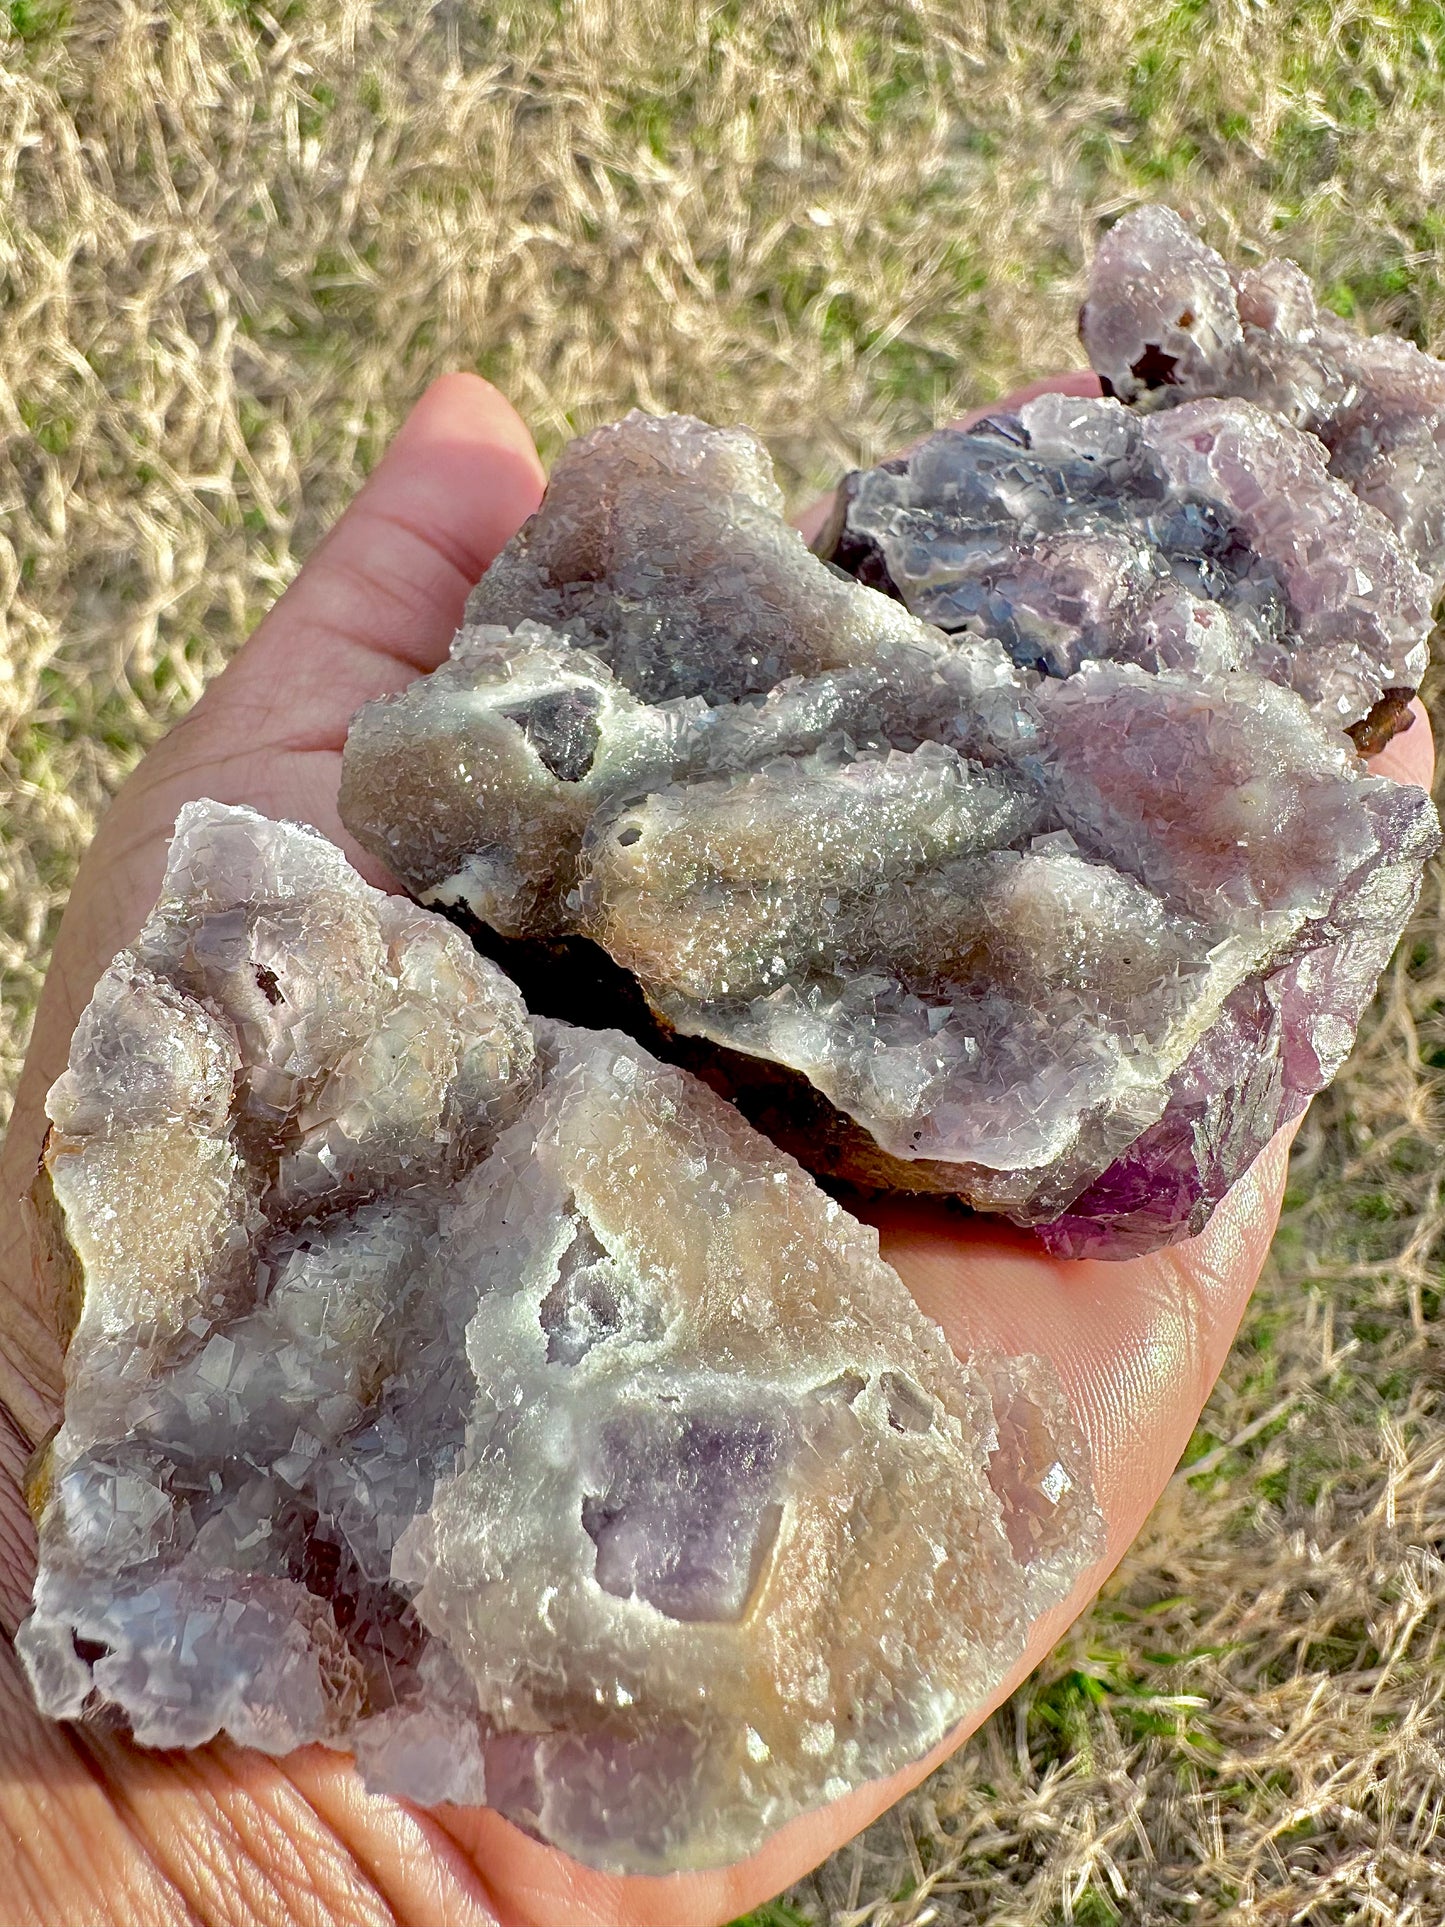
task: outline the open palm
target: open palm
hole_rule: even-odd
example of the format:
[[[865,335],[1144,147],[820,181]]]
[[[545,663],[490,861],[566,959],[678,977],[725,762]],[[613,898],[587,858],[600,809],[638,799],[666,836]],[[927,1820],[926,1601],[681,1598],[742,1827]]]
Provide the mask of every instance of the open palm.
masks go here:
[[[0,1629],[9,1636],[26,1610],[35,1551],[17,1481],[28,1449],[58,1417],[62,1365],[52,1312],[34,1281],[20,1204],[41,1148],[44,1092],[63,1066],[74,1022],[111,955],[135,935],[158,892],[170,830],[182,802],[204,795],[312,824],[339,843],[371,882],[391,882],[342,832],[335,800],[347,723],[361,703],[396,690],[443,659],[469,587],[540,499],[543,474],[526,428],[484,381],[456,374],[428,391],[361,494],[233,664],[123,788],[83,864],[60,933],[0,1170],[0,1401],[0,1571]],[[0,1649],[0,1903],[6,1922],[284,1923],[604,1923],[699,1927],[728,1919],[790,1883],[888,1806],[980,1722],[987,1706],[930,1759],[789,1826],[749,1862],[716,1874],[629,1879],[589,1873],[484,1809],[425,1812],[365,1792],[348,1759],[314,1746],[280,1762],[221,1743],[186,1754],[147,1753],[108,1733],[51,1726],[37,1717],[9,1646]],[[1263,1154],[1196,1241],[1124,1263],[1052,1260],[1023,1233],[907,1200],[870,1208],[886,1256],[960,1352],[977,1346],[1052,1354],[1092,1444],[1112,1564],[1129,1544],[1171,1472],[1221,1365],[1263,1261],[1277,1213],[1288,1146],[1282,1137]],[[1423,717],[1373,765],[1381,773],[1428,782],[1432,749]],[[1103,1568],[1043,1623],[994,1703],[1016,1684],[1085,1603]],[[1096,393],[1091,377],[1074,376],[1045,385]]]

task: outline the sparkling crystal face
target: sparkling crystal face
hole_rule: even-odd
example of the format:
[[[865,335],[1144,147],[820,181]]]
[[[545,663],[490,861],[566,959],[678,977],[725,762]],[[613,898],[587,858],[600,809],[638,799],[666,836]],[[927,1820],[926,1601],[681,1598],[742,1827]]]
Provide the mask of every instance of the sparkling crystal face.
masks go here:
[[[618,1034],[527,1022],[514,987],[443,920],[369,889],[319,836],[242,811],[198,804],[181,816],[162,903],[98,988],[57,1086],[39,1194],[83,1287],[67,1361],[66,1413],[35,1484],[41,1555],[34,1608],[17,1641],[42,1708],[58,1717],[119,1716],[145,1745],[197,1745],[219,1732],[277,1754],[314,1739],[355,1751],[370,1786],[425,1802],[486,1802],[595,1866],[653,1872],[728,1862],[792,1816],[920,1756],[987,1694],[1018,1656],[1031,1625],[1103,1551],[1086,1452],[1049,1367],[1038,1359],[957,1359],[879,1256],[876,1240],[702,1084]],[[575,743],[583,704],[566,704],[549,743]]]
[[[914,457],[942,500],[994,502],[1017,566],[1026,503],[1063,574],[1011,586],[1014,628],[951,635],[823,562],[779,521],[757,446],[687,419],[631,417],[568,450],[541,509],[479,584],[447,665],[354,721],[340,796],[347,826],[424,900],[512,941],[519,968],[544,959],[552,1014],[588,1018],[605,977],[641,988],[658,1047],[685,1054],[812,1168],[872,1184],[949,1192],[1037,1227],[1055,1250],[1121,1255],[1193,1233],[1266,1141],[1336,1070],[1410,907],[1438,827],[1427,797],[1367,775],[1329,705],[1369,706],[1368,676],[1417,650],[1420,579],[1385,525],[1330,479],[1309,440],[1259,412],[1207,402],[1143,425],[1118,403],[1035,403],[1018,429],[972,438],[966,460],[942,437]],[[966,575],[956,543],[927,521],[914,576],[935,617]],[[535,716],[587,716],[586,747],[560,776],[537,745]],[[1324,519],[1296,546],[1261,493],[1286,483]],[[1317,550],[1348,527],[1369,551],[1387,594]],[[1137,660],[1081,660],[1112,621]],[[874,478],[895,507],[914,485],[911,462]],[[1032,670],[1045,630],[1062,651],[1053,677]],[[1076,469],[1095,520],[1070,521]],[[1126,612],[1148,607],[1154,627],[1147,647]],[[1147,466],[1161,513],[1150,520],[1139,492]]]
[[[1153,408],[1200,396],[1238,396],[1317,436],[1327,449],[1331,471],[1388,520],[1438,592],[1445,583],[1445,364],[1394,335],[1365,336],[1320,306],[1307,276],[1287,259],[1234,270],[1167,207],[1138,208],[1111,228],[1096,253],[1080,324],[1086,352],[1109,392],[1128,403]]]
[[[1320,442],[1251,402],[1199,400],[1162,413],[1135,415],[1119,402],[1050,394],[969,431],[941,430],[905,459],[848,478],[830,539],[830,556],[862,580],[897,595],[912,612],[948,631],[997,637],[1018,664],[1054,676],[1070,676],[1088,659],[1107,658],[1206,680],[1247,672],[1293,688],[1325,724],[1358,730],[1389,692],[1413,693],[1427,664],[1432,587],[1383,516],[1330,474]]]

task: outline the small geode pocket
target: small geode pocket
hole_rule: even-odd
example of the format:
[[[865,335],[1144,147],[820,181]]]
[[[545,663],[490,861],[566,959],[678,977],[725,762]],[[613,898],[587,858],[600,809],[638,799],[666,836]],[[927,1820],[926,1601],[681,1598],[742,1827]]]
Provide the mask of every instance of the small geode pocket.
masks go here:
[[[658,1042],[685,1054],[811,1167],[871,1184],[950,1192],[1040,1228],[1055,1249],[1121,1255],[1192,1233],[1265,1142],[1335,1072],[1413,902],[1437,821],[1424,793],[1377,779],[1282,680],[1096,660],[1057,680],[1019,668],[994,638],[948,635],[817,559],[782,521],[762,451],[740,432],[636,415],[569,448],[540,510],[478,585],[447,665],[355,719],[344,758],[341,806],[348,828],[423,899],[503,938],[560,1015],[587,1018],[621,982],[641,986]],[[1407,652],[1413,612],[1379,619]],[[1354,499],[1336,488],[1330,512],[1362,518]],[[1402,611],[1419,585],[1403,557]],[[1108,424],[1137,435],[1115,403]]]
[[[514,987],[442,919],[371,889],[314,833],[213,804],[182,812],[161,904],[97,988],[51,1100],[42,1189],[81,1289],[61,1425],[32,1478],[41,1567],[18,1645],[43,1711],[122,1720],[145,1745],[201,1745],[219,1732],[277,1755],[316,1740],[355,1751],[371,1786],[425,1801],[486,1802],[593,1865],[646,1872],[720,1864],[754,1851],[778,1824],[923,1755],[1005,1677],[1035,1622],[1103,1551],[1086,1450],[1046,1360],[954,1356],[860,1226],[703,1085],[617,1034],[528,1022]]]

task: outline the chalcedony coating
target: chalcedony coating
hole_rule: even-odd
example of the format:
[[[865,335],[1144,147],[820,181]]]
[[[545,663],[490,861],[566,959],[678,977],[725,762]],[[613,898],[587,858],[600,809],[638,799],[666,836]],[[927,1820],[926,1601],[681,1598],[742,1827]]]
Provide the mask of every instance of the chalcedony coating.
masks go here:
[[[1433,588],[1386,519],[1330,473],[1320,442],[1251,401],[1203,399],[1144,416],[1116,401],[1048,394],[968,430],[940,430],[904,458],[847,478],[824,545],[831,559],[941,628],[997,637],[1017,663],[1060,677],[1101,656],[1210,680],[1246,671],[1294,689],[1323,722],[1358,730],[1384,700],[1413,693],[1427,664]]]
[[[742,432],[636,415],[569,448],[540,509],[479,584],[446,665],[355,718],[345,753],[340,805],[348,828],[425,902],[573,959],[579,974],[552,1014],[587,1014],[598,948],[645,993],[661,1048],[682,1050],[811,1167],[865,1183],[948,1192],[1031,1225],[1058,1251],[1124,1255],[1194,1233],[1272,1133],[1335,1073],[1412,904],[1438,824],[1424,793],[1368,776],[1343,731],[1326,723],[1285,680],[1144,662],[1086,660],[1062,679],[1022,669],[994,637],[951,636],[818,559],[783,522],[763,451]],[[1364,514],[1315,464],[1306,473],[1337,515]],[[1140,432],[1120,405],[1101,405],[1100,430],[1135,443]],[[1069,411],[1042,408],[1027,418],[1057,436],[1080,434]],[[1325,625],[1339,609],[1322,591],[1311,603]]]
[[[315,1739],[354,1751],[371,1787],[428,1802],[488,1803],[592,1865],[649,1872],[721,1864],[754,1850],[784,1820],[922,1755],[991,1690],[1021,1652],[1030,1626],[1103,1551],[1086,1452],[1050,1366],[1033,1358],[957,1359],[859,1224],[710,1090],[618,1034],[527,1021],[515,988],[444,920],[368,888],[320,836],[241,810],[196,804],[181,814],[160,906],[100,983],[51,1100],[39,1202],[78,1277],[63,1423],[31,1481],[41,1541],[34,1607],[17,1640],[41,1707],[59,1718],[109,1712],[146,1745],[200,1745],[218,1733],[278,1755]]]
[[[1104,237],[1095,256],[1080,325],[1085,349],[1108,391],[1126,402],[1151,408],[1201,396],[1240,396],[1321,439],[1333,471],[1392,524],[1437,591],[1445,584],[1445,364],[1393,334],[1365,335],[1320,305],[1309,279],[1294,262],[1280,258],[1235,270],[1167,207],[1145,206],[1122,218]]]

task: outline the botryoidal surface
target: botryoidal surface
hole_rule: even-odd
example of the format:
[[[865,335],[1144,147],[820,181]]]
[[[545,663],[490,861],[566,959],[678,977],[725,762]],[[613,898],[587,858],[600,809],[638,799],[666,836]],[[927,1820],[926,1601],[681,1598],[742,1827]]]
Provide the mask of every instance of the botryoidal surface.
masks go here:
[[[544,504],[475,590],[448,663],[352,724],[340,799],[347,827],[425,902],[586,962],[596,945],[643,990],[663,1036],[712,1053],[707,1072],[812,1168],[867,1183],[948,1192],[1036,1227],[1055,1251],[1120,1256],[1194,1233],[1272,1133],[1336,1072],[1414,899],[1439,828],[1423,792],[1370,777],[1343,731],[1320,718],[1286,679],[1186,662],[1088,660],[1061,678],[1020,668],[994,636],[949,635],[815,557],[784,521],[765,453],[745,432],[637,415],[574,444],[559,462]],[[1289,590],[1336,640],[1349,626],[1338,586],[1317,590],[1303,561]],[[1375,610],[1381,648],[1403,647],[1413,581],[1405,563],[1397,603]],[[1357,503],[1308,462],[1306,478],[1332,516],[1367,525]],[[1070,406],[1034,405],[1031,433],[1089,439]],[[1249,651],[1243,607],[1203,602]],[[1141,431],[1115,402],[1098,423],[1136,446]],[[588,1014],[581,988],[561,1015]]]
[[[1373,738],[1384,719],[1397,726],[1427,664],[1433,589],[1385,518],[1330,473],[1321,443],[1250,401],[1204,399],[1142,417],[1115,400],[1047,395],[968,430],[940,430],[906,457],[848,477],[820,548],[832,560],[944,630],[997,637],[1017,663],[1062,678],[1093,658],[1109,658],[1211,681],[1245,671],[1294,689],[1322,722]]]
[[[219,1732],[278,1755],[313,1739],[354,1750],[370,1785],[424,1802],[486,1802],[595,1866],[658,1871],[734,1860],[789,1817],[920,1756],[988,1692],[1020,1653],[1029,1627],[1103,1550],[1085,1451],[1048,1364],[1032,1358],[957,1360],[861,1227],[706,1087],[617,1034],[528,1021],[514,987],[442,919],[368,888],[320,836],[240,810],[198,804],[182,812],[160,906],[100,983],[48,1105],[53,1123],[36,1197],[76,1290],[63,1423],[31,1481],[42,1549],[33,1610],[17,1641],[42,1708],[59,1718],[108,1713],[147,1745],[199,1745]]]
[[[1391,523],[1438,591],[1445,582],[1445,364],[1395,335],[1365,336],[1319,304],[1309,278],[1293,261],[1277,259],[1234,270],[1171,210],[1152,205],[1132,212],[1110,229],[1096,252],[1080,328],[1086,350],[1108,392],[1136,406],[1155,407],[1202,396],[1240,396],[1321,439],[1332,471]]]

